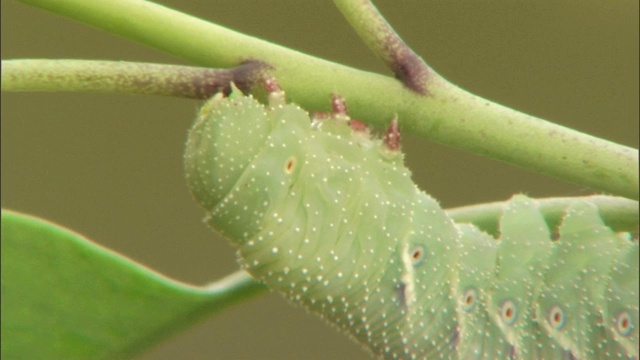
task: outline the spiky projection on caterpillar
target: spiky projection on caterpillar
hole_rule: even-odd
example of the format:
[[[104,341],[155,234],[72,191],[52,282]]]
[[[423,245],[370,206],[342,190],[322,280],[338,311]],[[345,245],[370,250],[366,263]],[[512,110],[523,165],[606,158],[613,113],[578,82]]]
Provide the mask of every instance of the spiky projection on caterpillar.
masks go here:
[[[296,105],[285,103],[284,94],[273,80],[268,82],[269,104],[265,106],[234,88],[230,97],[216,95],[204,105],[188,137],[185,159],[188,184],[197,201],[207,212],[207,223],[238,246],[242,267],[265,284],[344,330],[378,357],[393,359],[571,359],[638,358],[638,242],[632,242],[627,234],[617,234],[604,225],[594,204],[578,201],[569,208],[558,231],[559,239],[554,242],[535,201],[519,194],[508,203],[501,221],[499,241],[470,225],[454,223],[434,200],[413,184],[398,147],[399,133],[393,121],[384,139],[372,139],[360,122],[349,120],[343,100],[335,96],[333,103],[334,113],[311,117]]]

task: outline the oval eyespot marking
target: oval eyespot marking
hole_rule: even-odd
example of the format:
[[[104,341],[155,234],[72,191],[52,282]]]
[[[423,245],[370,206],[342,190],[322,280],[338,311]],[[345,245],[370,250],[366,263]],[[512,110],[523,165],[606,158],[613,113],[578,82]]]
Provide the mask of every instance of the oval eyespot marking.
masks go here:
[[[564,328],[566,321],[565,313],[561,307],[557,305],[551,307],[549,311],[547,320],[553,329],[557,330],[561,330]]]
[[[517,319],[518,311],[516,304],[511,300],[507,300],[502,303],[500,310],[500,316],[503,323],[507,325],[513,325]]]
[[[286,174],[290,174],[294,171],[296,164],[296,158],[295,156],[291,156],[286,162],[284,168],[284,170]]]
[[[476,289],[472,287],[468,287],[463,293],[462,296],[462,309],[467,312],[469,312],[473,310],[476,304],[478,295]]]
[[[426,253],[424,247],[420,245],[417,245],[410,249],[409,255],[413,266],[419,266],[424,260],[426,256]]]
[[[625,336],[630,335],[634,327],[632,320],[627,311],[621,311],[616,317],[616,330],[620,335]]]

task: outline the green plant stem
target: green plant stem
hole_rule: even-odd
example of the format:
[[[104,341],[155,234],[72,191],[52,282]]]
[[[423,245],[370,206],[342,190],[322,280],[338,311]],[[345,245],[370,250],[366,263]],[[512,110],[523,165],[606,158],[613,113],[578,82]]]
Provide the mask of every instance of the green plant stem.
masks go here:
[[[230,81],[234,81],[239,88],[246,88],[248,82],[253,83],[262,66],[258,63],[250,63],[231,69],[219,70],[197,67],[127,62],[80,60],[2,60],[2,91],[67,91],[158,95],[205,99],[222,90],[229,88]]]
[[[226,305],[240,303],[266,290],[265,284],[259,283],[244,270],[239,270],[225,277],[207,285],[203,288],[198,288],[198,291],[203,291],[217,300],[216,304],[212,301],[210,304],[210,310],[214,312],[218,312],[222,302]]]
[[[429,81],[430,77],[435,75],[429,67],[398,35],[378,11],[371,1],[361,0],[334,0],[335,4],[363,41],[377,57],[381,59],[394,74],[396,78],[402,81],[407,88],[422,95],[429,95]]]
[[[423,131],[432,134],[439,131],[449,132],[443,138],[456,139],[456,147],[508,162],[523,165],[532,170],[557,176],[578,183],[587,179],[582,177],[581,170],[588,170],[592,188],[605,189],[608,182],[617,182],[618,189],[627,188],[633,192],[620,193],[638,199],[638,150],[627,148],[555,125],[495,104],[456,87],[434,71],[406,45],[369,0],[333,0],[336,5],[363,41],[377,57],[381,59],[408,88],[425,96],[433,95],[441,100],[470,106],[468,113],[446,106],[440,106],[444,110],[452,110],[449,116],[443,116],[441,124],[417,124],[430,126]],[[503,149],[509,148],[514,152],[497,153],[486,145],[497,141]],[[612,167],[618,169],[618,173],[606,171],[593,164],[608,161]],[[544,169],[536,157],[541,150],[545,152]],[[484,142],[470,141],[476,135],[486,137]],[[505,128],[504,132],[490,130],[497,124]],[[619,177],[626,169],[633,170],[625,177]],[[563,166],[568,172],[561,176]],[[525,141],[531,135],[534,141]]]
[[[260,40],[158,5],[139,0],[88,1],[84,0],[20,0],[26,3],[37,6],[182,57],[202,66],[221,67],[234,67],[250,60],[261,60],[271,67],[270,74],[277,78],[292,100],[309,109],[327,109],[329,93],[338,93],[347,99],[353,116],[379,126],[386,126],[392,117],[397,114],[403,131],[458,148],[503,161],[599,190],[635,199],[639,198],[638,154],[637,150],[568,129],[516,111],[469,93],[438,77],[429,77],[428,97],[418,94],[392,78],[357,70],[319,59]]]
[[[556,228],[560,223],[568,206],[572,203],[581,200],[588,201],[596,205],[605,224],[615,231],[624,232],[637,232],[639,223],[639,202],[619,197],[605,196],[587,196],[582,197],[552,198],[536,199],[540,210],[551,230]],[[507,202],[494,202],[448,209],[447,214],[457,222],[464,223],[471,223],[483,230],[495,236],[499,233],[499,222]]]

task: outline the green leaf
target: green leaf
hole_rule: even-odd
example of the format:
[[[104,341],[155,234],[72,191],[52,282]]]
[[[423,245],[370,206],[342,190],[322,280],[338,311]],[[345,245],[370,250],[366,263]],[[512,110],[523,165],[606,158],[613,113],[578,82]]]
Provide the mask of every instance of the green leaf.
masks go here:
[[[198,320],[260,292],[263,288],[242,271],[207,287],[196,287],[171,280],[62,227],[40,219],[10,211],[2,210],[1,267],[2,357],[11,359],[100,358],[128,357],[145,349]]]

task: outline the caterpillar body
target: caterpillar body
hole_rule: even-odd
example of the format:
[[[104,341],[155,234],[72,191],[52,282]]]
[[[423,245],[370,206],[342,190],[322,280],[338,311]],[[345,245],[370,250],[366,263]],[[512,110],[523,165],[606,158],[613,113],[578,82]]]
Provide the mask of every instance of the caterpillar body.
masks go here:
[[[416,187],[396,145],[400,135],[392,125],[385,139],[374,139],[357,122],[348,118],[343,102],[334,100],[334,114],[313,117],[294,104],[287,104],[276,83],[270,82],[269,104],[265,106],[233,87],[230,96],[216,95],[203,106],[188,137],[185,156],[187,182],[196,200],[207,212],[206,222],[238,246],[241,265],[255,278],[343,330],[381,359],[599,359],[610,358],[633,359],[638,357],[638,243],[627,234],[616,233],[602,223],[596,205],[579,200],[569,208],[555,237],[545,223],[535,200],[517,194],[510,201],[502,216],[498,241],[469,224],[455,224],[434,199]]]

